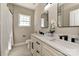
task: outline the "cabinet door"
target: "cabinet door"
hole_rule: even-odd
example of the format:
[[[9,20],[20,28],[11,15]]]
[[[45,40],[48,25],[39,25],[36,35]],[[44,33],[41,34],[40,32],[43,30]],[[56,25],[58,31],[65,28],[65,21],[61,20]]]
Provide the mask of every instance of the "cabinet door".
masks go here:
[[[42,51],[42,55],[45,56],[55,56],[55,53],[48,48],[49,47],[43,46]]]
[[[32,36],[31,38],[31,52],[34,56],[35,54],[36,47],[35,44],[35,40]]]
[[[63,56],[65,55],[60,52],[51,47],[46,44],[43,43],[42,51],[42,55],[45,56]]]
[[[34,43],[35,42],[31,41],[31,49],[32,55],[34,52]]]

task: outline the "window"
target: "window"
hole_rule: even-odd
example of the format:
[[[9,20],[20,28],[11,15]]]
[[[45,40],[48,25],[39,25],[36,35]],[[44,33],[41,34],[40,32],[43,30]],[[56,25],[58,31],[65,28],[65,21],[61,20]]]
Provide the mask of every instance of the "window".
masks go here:
[[[75,9],[77,10],[74,10],[70,12],[70,25],[73,26],[79,26],[79,9]]]
[[[41,27],[44,27],[44,18],[42,18],[41,21]]]
[[[27,15],[24,15],[20,14],[19,17],[19,26],[31,26],[31,16]]]

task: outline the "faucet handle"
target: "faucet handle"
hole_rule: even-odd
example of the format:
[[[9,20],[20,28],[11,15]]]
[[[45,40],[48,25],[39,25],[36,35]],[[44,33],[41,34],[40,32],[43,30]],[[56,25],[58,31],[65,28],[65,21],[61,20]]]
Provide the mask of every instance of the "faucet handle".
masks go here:
[[[61,35],[59,36],[61,40],[62,39],[64,38],[64,40],[68,41],[68,35]]]

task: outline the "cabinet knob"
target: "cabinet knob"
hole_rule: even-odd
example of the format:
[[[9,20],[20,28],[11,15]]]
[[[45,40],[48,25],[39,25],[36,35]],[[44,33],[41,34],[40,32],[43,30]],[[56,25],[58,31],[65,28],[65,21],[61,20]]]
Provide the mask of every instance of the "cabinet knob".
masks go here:
[[[38,49],[36,52],[39,53]]]

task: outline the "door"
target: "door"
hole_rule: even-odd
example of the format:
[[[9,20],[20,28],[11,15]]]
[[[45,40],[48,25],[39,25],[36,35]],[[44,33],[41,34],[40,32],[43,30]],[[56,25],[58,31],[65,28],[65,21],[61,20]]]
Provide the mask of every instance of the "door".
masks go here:
[[[30,38],[31,35],[34,31],[34,11],[29,9],[24,8],[19,6],[14,6],[14,42],[15,44],[27,42],[25,41]]]

